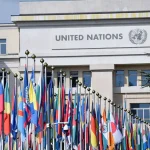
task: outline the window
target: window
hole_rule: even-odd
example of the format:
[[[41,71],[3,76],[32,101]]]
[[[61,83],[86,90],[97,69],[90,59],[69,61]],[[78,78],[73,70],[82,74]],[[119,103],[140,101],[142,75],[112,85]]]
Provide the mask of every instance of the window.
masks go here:
[[[78,71],[71,71],[70,74],[71,77],[72,75],[72,87],[76,87],[76,81],[78,78]]]
[[[0,39],[0,54],[6,54],[6,39]]]
[[[60,72],[58,72],[57,75],[57,87],[59,87],[60,77]],[[64,77],[62,75],[62,84],[64,84]]]
[[[147,83],[146,76],[145,78],[144,74],[141,74],[142,78],[142,82],[141,80],[142,84],[141,85],[143,86],[147,84],[149,84],[150,84],[150,83]],[[149,74],[150,74],[150,70],[143,70],[141,71]]]
[[[52,75],[51,72],[47,72],[47,86],[50,82],[51,78]]]
[[[131,70],[128,72],[129,78],[129,86],[137,86],[137,71],[133,70]]]
[[[91,72],[89,71],[85,71],[87,72],[83,72],[83,85],[86,85],[87,87],[91,87]]]
[[[115,72],[116,78],[115,79],[116,83],[116,87],[123,87],[124,85],[124,71],[122,70],[118,70]]]
[[[140,104],[137,103],[135,104],[131,104],[131,112],[135,115],[136,115],[142,119],[148,122],[150,122],[150,103],[138,103]]]
[[[4,87],[6,84],[6,71],[4,74]],[[0,72],[0,82],[2,79],[2,74],[4,73]]]

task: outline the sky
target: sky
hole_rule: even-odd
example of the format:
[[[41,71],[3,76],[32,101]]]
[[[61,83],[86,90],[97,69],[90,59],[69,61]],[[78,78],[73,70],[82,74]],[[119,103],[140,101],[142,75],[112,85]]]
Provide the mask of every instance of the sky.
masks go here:
[[[0,0],[0,23],[11,23],[11,15],[18,15],[19,13],[19,1],[21,0]]]

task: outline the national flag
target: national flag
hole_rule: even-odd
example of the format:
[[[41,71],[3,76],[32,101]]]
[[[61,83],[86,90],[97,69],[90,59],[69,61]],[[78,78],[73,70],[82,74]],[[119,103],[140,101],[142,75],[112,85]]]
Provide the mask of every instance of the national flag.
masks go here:
[[[26,127],[29,123],[31,118],[31,115],[29,103],[29,98],[28,97],[29,93],[27,92],[29,92],[28,83],[28,74],[26,66],[25,65],[24,78],[24,84],[23,91],[23,95],[24,109],[23,110],[25,123],[24,121],[24,125],[25,129]]]
[[[24,122],[25,122],[24,118],[25,120],[24,115],[24,110],[23,112],[24,107],[24,103],[22,99],[22,91],[20,91],[19,99],[17,100],[19,100],[18,103],[18,130],[19,130],[21,134],[21,138],[22,142],[24,142],[26,137],[26,131],[25,133]]]
[[[73,114],[72,118],[73,116],[72,121],[72,137],[73,147],[77,147],[77,137],[76,139],[77,132],[76,134],[77,128],[77,103],[76,105],[77,99],[77,93],[75,93],[75,97],[73,107]]]
[[[14,141],[17,137],[17,99],[15,89],[14,90],[12,101],[12,107],[11,120],[11,131]]]
[[[33,85],[33,84],[30,80],[29,93],[30,106],[31,116],[31,123],[32,123],[36,126],[37,126],[38,120],[38,104],[36,99],[36,95]]]
[[[93,106],[93,101],[92,104],[92,109],[91,122],[91,145],[93,148],[97,148],[98,144],[97,143],[96,130],[96,117],[95,110]]]
[[[110,132],[109,133],[109,138],[108,136],[109,140],[108,141],[109,149],[114,149],[116,144],[120,143],[122,139],[122,135],[118,128],[117,127],[115,123],[114,117],[113,116],[111,112],[108,112],[109,116],[108,119]]]
[[[142,131],[142,135],[143,141],[142,139],[143,143],[143,150],[145,150],[149,147],[148,146],[147,140],[144,128]]]
[[[0,81],[0,135],[2,132],[2,125],[3,121],[2,114],[4,110],[4,92],[2,83]]]
[[[103,141],[103,148],[106,149],[107,149],[108,141],[108,135],[107,137],[108,133],[108,127],[106,119],[106,111],[104,107],[102,118],[102,127]]]
[[[9,135],[10,131],[10,94],[9,90],[8,81],[6,83],[4,94],[5,107],[4,114],[4,133],[5,135]]]

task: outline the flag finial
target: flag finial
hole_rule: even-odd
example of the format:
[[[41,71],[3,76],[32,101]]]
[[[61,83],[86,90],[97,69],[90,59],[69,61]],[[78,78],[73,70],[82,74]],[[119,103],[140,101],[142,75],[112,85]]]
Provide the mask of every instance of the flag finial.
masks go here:
[[[40,61],[43,65],[44,62],[44,59],[42,58],[41,57]]]
[[[35,54],[32,54],[31,58],[35,60],[36,56]]]
[[[30,52],[27,50],[25,52],[26,55],[29,55]]]
[[[16,73],[15,72],[14,77],[16,77],[17,79],[18,74]]]

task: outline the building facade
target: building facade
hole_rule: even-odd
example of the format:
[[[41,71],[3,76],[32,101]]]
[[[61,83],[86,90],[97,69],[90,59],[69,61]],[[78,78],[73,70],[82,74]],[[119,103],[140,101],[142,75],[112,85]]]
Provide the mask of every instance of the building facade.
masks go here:
[[[59,80],[59,73],[60,69],[66,72],[66,87],[69,88],[70,79],[70,75],[72,75],[73,79],[72,85],[75,90],[75,80],[78,79],[84,84],[94,89],[104,97],[110,98],[113,101],[118,105],[123,105],[126,98],[127,109],[131,109],[133,113],[146,120],[149,120],[150,116],[150,87],[141,88],[142,85],[146,84],[146,81],[140,81],[146,78],[141,74],[141,70],[150,73],[150,12],[148,12],[150,6],[150,2],[148,0],[142,1],[143,0],[133,1],[123,1],[117,0],[113,1],[95,0],[83,0],[79,1],[64,1],[20,2],[20,15],[16,16],[12,16],[12,20],[15,25],[17,37],[12,39],[17,41],[13,42],[12,43],[16,43],[14,48],[11,52],[16,53],[15,58],[8,60],[17,61],[13,64],[20,66],[15,71],[23,73],[25,61],[25,52],[28,48],[29,52],[36,55],[36,80],[38,78],[41,67],[40,59],[42,58],[49,64],[47,75],[48,81],[51,76],[51,66],[55,66],[55,71],[54,75],[55,81],[55,87],[57,88]],[[32,71],[33,61],[30,54],[29,59],[29,71]],[[0,38],[8,40],[4,36],[0,34]],[[13,48],[10,43],[6,44]],[[6,54],[9,54],[9,48]],[[6,59],[10,55],[6,55]]]

